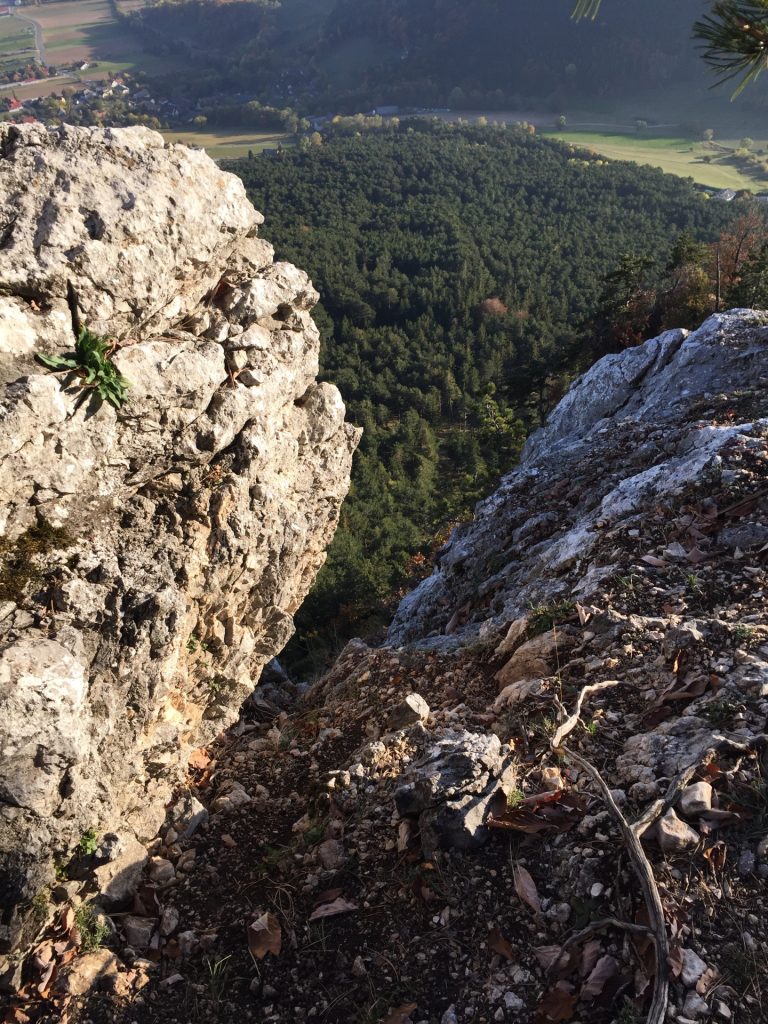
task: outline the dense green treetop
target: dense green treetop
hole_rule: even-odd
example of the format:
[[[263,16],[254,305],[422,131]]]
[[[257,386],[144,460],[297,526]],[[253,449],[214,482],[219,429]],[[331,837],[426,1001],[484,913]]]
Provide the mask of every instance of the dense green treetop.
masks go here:
[[[726,205],[709,201],[688,182],[631,164],[608,163],[586,152],[537,138],[526,129],[451,127],[420,123],[327,141],[321,145],[228,165],[242,177],[254,204],[268,216],[263,233],[276,244],[277,254],[308,270],[322,296],[316,316],[323,335],[322,374],[342,388],[352,420],[365,428],[351,492],[327,566],[300,617],[304,626],[356,630],[367,611],[380,611],[444,525],[466,514],[513,462],[526,431],[556,398],[584,349],[582,326],[599,303],[607,276],[619,266],[624,253],[633,252],[662,268],[682,231],[698,240],[713,240],[734,215]]]

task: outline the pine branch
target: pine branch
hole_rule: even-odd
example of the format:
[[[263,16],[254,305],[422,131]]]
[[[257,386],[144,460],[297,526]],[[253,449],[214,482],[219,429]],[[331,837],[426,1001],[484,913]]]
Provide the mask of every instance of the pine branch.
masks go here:
[[[704,59],[714,70],[719,84],[742,76],[734,95],[734,99],[768,67],[768,0],[718,0],[713,5],[711,14],[704,16],[694,27],[694,35],[700,42]]]

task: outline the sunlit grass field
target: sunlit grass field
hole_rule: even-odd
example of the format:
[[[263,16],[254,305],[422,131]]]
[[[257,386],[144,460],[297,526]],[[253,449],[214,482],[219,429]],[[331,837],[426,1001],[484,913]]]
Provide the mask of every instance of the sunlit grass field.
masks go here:
[[[167,142],[178,142],[186,145],[204,148],[210,157],[217,160],[234,159],[247,156],[249,151],[256,153],[268,148],[275,148],[280,144],[284,146],[292,144],[292,138],[282,133],[267,133],[218,130],[206,131],[184,131],[170,130],[162,132]]]
[[[700,184],[715,188],[757,191],[768,190],[768,177],[758,177],[747,174],[737,167],[723,162],[723,155],[706,148],[702,141],[681,137],[655,137],[639,134],[635,136],[603,133],[565,131],[544,133],[549,137],[592,150],[608,158],[628,161],[657,167],[666,172],[685,177],[690,177]],[[725,146],[738,147],[738,140],[722,141]],[[706,164],[702,158],[709,153],[713,161]],[[755,142],[756,149],[768,145],[764,142]]]

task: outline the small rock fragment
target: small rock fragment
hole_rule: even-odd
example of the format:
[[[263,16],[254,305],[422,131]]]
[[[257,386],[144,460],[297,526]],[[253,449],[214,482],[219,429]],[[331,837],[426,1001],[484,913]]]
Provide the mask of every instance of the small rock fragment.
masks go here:
[[[681,974],[681,979],[684,985],[689,988],[694,987],[708,966],[693,950],[686,948],[682,950],[683,964]]]
[[[230,811],[250,802],[251,798],[242,785],[238,782],[231,782],[224,785],[220,793],[212,803],[212,809],[214,813],[217,813]]]
[[[169,860],[159,857],[154,857],[150,859],[149,874],[151,881],[157,884],[162,884],[167,882],[174,878],[175,874],[175,870],[173,864]]]
[[[737,869],[740,876],[745,877],[751,874],[755,871],[756,863],[756,858],[755,853],[750,850],[744,850],[741,854],[738,863]]]
[[[678,805],[681,814],[686,817],[694,817],[711,809],[713,792],[711,785],[703,780],[686,787],[681,794]]]
[[[699,841],[699,836],[697,832],[679,818],[671,807],[657,824],[655,831],[657,840],[663,852],[668,853],[675,853],[683,851],[697,845]]]
[[[164,909],[160,921],[160,932],[163,937],[169,937],[177,928],[180,921],[180,916],[177,909],[169,906]]]
[[[710,1013],[709,1007],[705,1000],[694,991],[691,991],[687,994],[683,1008],[684,1015],[690,1018],[693,1018]]]
[[[507,1010],[512,1011],[519,1011],[525,1009],[525,1002],[513,992],[509,991],[504,994],[504,1004]]]
[[[122,926],[127,944],[137,949],[146,949],[150,944],[155,925],[155,923],[152,919],[141,917],[134,915],[128,915],[123,919]]]
[[[319,845],[317,852],[320,862],[325,870],[332,871],[336,870],[343,865],[346,859],[343,845],[337,840],[329,839]]]
[[[425,722],[430,714],[429,706],[422,696],[417,693],[411,693],[394,709],[389,718],[387,724],[388,731],[396,731],[404,729],[421,722]]]
[[[62,990],[73,996],[83,995],[95,986],[105,984],[109,978],[117,975],[119,967],[119,961],[112,951],[103,948],[83,955],[74,960],[70,969],[56,986]]]

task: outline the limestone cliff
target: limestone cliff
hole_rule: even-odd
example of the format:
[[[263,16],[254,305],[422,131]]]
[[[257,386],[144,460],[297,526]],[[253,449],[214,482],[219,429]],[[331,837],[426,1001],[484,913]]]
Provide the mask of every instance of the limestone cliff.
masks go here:
[[[290,637],[293,617],[323,561],[346,492],[357,431],[344,422],[344,406],[334,386],[317,383],[319,335],[309,313],[318,295],[303,272],[273,260],[273,248],[257,234],[262,218],[247,201],[241,182],[200,153],[167,144],[147,129],[110,130],[0,126],[0,903],[4,907],[0,950],[24,939],[21,910],[85,834],[112,834],[110,857],[154,835],[190,752],[230,725],[265,665]],[[35,355],[72,353],[78,324],[115,342],[112,362],[131,385],[120,409],[100,400],[77,373],[53,373]]]

